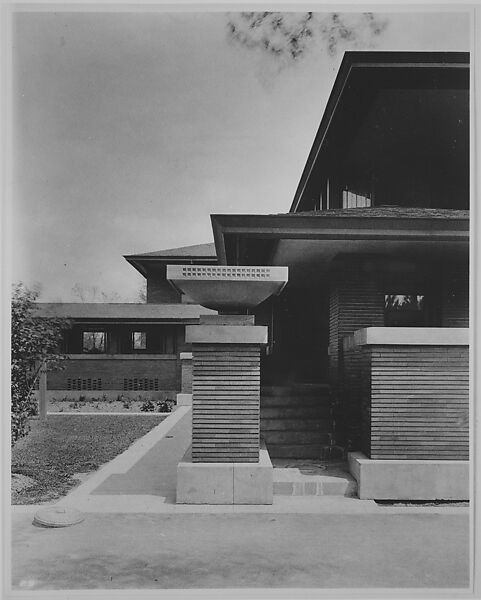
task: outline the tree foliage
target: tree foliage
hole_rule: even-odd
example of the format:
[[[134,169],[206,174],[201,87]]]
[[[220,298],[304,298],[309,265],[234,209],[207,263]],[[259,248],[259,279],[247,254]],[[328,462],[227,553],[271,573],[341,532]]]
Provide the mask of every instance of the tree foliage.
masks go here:
[[[376,38],[380,36],[387,26],[387,20],[368,12],[364,13],[328,13],[252,12],[230,13],[228,21],[228,36],[234,41],[248,48],[260,49],[277,58],[292,62],[301,57],[312,44],[319,41],[330,56],[334,56],[339,49],[365,47],[373,47]]]
[[[62,330],[71,326],[66,319],[46,318],[40,318],[36,316],[35,301],[38,295],[37,290],[30,290],[22,284],[18,284],[13,287],[11,311],[11,440],[13,446],[17,439],[26,435],[29,431],[28,418],[37,413],[37,406],[33,394],[35,386],[39,379],[40,371],[44,363],[47,371],[61,368],[61,362],[65,358],[59,351],[62,335]]]

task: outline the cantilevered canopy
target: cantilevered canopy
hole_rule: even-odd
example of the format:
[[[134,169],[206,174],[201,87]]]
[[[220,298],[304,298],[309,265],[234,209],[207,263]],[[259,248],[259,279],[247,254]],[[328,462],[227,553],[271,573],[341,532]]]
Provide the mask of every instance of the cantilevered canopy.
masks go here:
[[[290,270],[290,281],[294,283],[308,276],[312,269],[318,275],[325,271],[336,256],[342,254],[369,254],[402,258],[440,258],[452,259],[458,257],[468,260],[469,244],[469,211],[404,208],[359,208],[273,215],[212,215],[212,225],[220,264],[246,264],[287,265]]]

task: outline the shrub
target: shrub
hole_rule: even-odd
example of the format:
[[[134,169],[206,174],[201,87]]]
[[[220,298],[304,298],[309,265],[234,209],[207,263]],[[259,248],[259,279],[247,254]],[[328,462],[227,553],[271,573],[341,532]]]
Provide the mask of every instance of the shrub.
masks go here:
[[[11,311],[11,441],[12,446],[20,437],[25,436],[29,430],[28,419],[37,413],[37,406],[33,393],[35,386],[38,381],[42,364],[44,364],[47,371],[61,368],[61,362],[65,357],[58,352],[62,337],[62,330],[70,326],[66,319],[40,318],[35,316],[35,301],[38,295],[37,291],[28,289],[22,284],[18,284],[13,287]]]
[[[172,412],[173,402],[169,400],[160,400],[156,402],[157,408],[157,412]]]
[[[150,398],[145,400],[144,401],[140,407],[140,411],[145,412],[153,412],[155,408],[154,404]]]

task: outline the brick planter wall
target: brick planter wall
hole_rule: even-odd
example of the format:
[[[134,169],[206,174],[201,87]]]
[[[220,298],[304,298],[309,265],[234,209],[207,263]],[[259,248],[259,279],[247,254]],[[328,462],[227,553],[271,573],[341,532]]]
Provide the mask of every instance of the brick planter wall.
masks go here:
[[[346,384],[343,395],[343,403],[352,418],[350,432],[360,450],[373,459],[469,460],[469,358],[467,345],[374,345],[347,346],[344,351],[345,361],[344,368]]]
[[[94,387],[96,391],[109,390],[117,390],[134,391],[135,386],[139,391],[160,390],[180,390],[180,362],[176,356],[162,356],[151,358],[136,357],[132,359],[102,356],[97,358],[72,358],[64,362],[65,369],[48,373],[47,390],[71,390],[79,391],[79,379],[81,390],[89,391]]]

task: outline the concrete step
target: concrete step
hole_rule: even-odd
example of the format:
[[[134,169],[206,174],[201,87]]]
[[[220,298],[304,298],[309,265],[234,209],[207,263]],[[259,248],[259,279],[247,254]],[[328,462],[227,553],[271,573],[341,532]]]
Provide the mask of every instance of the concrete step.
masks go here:
[[[261,386],[261,396],[276,396],[274,397],[283,396],[322,396],[330,394],[330,386],[327,384],[295,384],[287,386]]]
[[[273,473],[274,487],[274,495],[292,495],[301,496],[305,495],[316,496],[343,496],[352,497],[357,496],[357,484],[355,479],[349,474],[346,463],[300,464],[296,465],[296,461],[286,461],[291,462],[291,466],[283,467],[278,467],[275,460]]]
[[[262,407],[269,407],[308,406],[330,406],[331,399],[330,396],[298,396],[294,395],[284,396],[261,396],[260,403]]]
[[[271,458],[286,458],[293,459],[295,458],[327,460],[333,455],[331,448],[335,448],[328,445],[319,443],[297,444],[279,444],[267,443],[267,448]]]
[[[333,425],[331,419],[311,419],[295,418],[265,418],[261,417],[261,432],[266,431],[306,431],[323,431],[328,432],[332,431]]]
[[[306,431],[297,431],[293,430],[289,431],[262,431],[262,436],[270,449],[272,445],[299,445],[313,444],[330,445],[332,442],[332,432]]]
[[[311,406],[303,407],[305,406],[293,407],[265,407],[261,406],[260,413],[261,421],[265,419],[329,419],[331,415],[330,407],[326,405],[319,405],[315,406]]]

